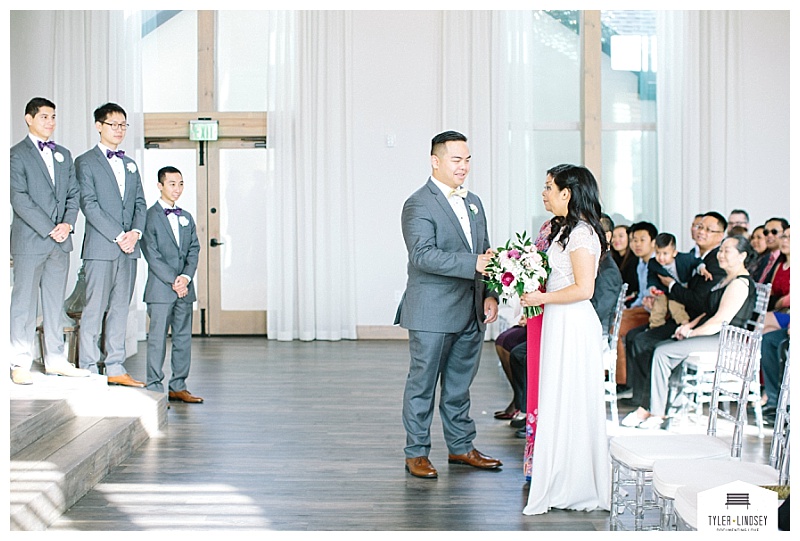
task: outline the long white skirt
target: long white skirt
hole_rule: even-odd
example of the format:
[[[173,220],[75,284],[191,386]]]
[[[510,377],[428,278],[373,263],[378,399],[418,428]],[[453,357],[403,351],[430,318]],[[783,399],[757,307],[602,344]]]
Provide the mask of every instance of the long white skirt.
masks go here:
[[[590,302],[583,301],[567,305],[547,305],[544,311],[542,335],[538,416],[529,497],[523,513],[529,515],[545,513],[552,508],[588,511],[597,509],[608,510],[610,506],[610,483],[611,469],[606,430],[606,410],[604,394],[604,370],[602,356],[602,332],[599,320]]]

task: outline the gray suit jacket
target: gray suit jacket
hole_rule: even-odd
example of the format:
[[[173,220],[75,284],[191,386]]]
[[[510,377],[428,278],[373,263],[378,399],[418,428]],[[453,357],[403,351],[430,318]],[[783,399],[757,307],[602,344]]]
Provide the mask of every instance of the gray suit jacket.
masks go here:
[[[57,244],[65,253],[73,250],[72,238],[68,237],[62,244],[49,237],[49,233],[60,223],[68,223],[74,227],[78,214],[80,192],[70,151],[58,144],[53,152],[55,187],[51,181],[47,167],[39,151],[27,135],[22,141],[12,147],[10,153],[10,201],[13,211],[10,248],[11,254],[48,254]]]
[[[466,328],[474,312],[481,330],[485,329],[483,304],[486,297],[498,297],[495,293],[489,291],[476,271],[477,255],[483,253],[490,247],[484,210],[480,199],[470,191],[465,200],[471,222],[472,252],[455,213],[441,190],[430,180],[408,198],[402,210],[402,230],[408,253],[407,287],[397,311],[395,323],[409,330],[449,333],[461,332]],[[469,209],[472,204],[478,213]]]
[[[133,160],[126,156],[122,159],[125,167],[125,184],[124,197],[121,198],[114,173],[107,159],[97,145],[75,159],[75,164],[77,177],[80,184],[81,198],[80,206],[86,218],[86,228],[81,257],[85,259],[114,260],[123,255],[133,258],[141,256],[138,242],[132,254],[124,254],[114,241],[119,234],[134,229],[144,232],[147,209],[138,167]]]
[[[147,303],[170,303],[176,300],[191,303],[197,299],[193,279],[189,284],[189,293],[180,300],[171,286],[178,276],[184,274],[192,278],[197,270],[200,246],[193,217],[184,209],[178,222],[185,221],[180,219],[186,217],[187,225],[179,225],[180,248],[176,242],[174,235],[162,206],[157,202],[148,209],[145,228],[141,243],[141,248],[149,268],[143,299]]]

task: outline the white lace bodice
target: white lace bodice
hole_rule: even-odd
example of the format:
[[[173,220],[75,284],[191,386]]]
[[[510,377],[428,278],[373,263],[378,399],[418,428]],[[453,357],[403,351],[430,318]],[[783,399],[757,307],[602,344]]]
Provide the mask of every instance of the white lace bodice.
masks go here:
[[[565,250],[558,241],[562,233],[555,238],[547,251],[551,271],[547,281],[546,291],[557,291],[575,283],[570,256],[570,252],[583,248],[588,250],[594,257],[594,270],[596,276],[601,246],[599,238],[596,233],[587,222],[581,221],[573,228]]]

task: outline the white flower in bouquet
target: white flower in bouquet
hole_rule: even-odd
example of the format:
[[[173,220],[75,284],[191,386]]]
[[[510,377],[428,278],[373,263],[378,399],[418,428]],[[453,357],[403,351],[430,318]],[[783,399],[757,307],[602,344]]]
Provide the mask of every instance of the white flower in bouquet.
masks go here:
[[[505,246],[498,248],[486,268],[487,276],[484,280],[489,289],[498,293],[499,299],[505,303],[514,298],[519,298],[522,294],[540,289],[544,284],[550,271],[546,253],[536,250],[526,232],[516,234],[515,241],[507,241]],[[533,317],[542,313],[542,307],[523,307],[527,318]]]

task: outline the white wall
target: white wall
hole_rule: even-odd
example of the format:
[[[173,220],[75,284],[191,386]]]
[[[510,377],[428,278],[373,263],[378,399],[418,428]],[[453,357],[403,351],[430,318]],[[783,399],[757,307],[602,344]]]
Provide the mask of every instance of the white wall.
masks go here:
[[[788,11],[747,11],[742,15],[746,22],[742,28],[746,47],[741,66],[743,77],[745,138],[744,143],[744,173],[740,178],[731,180],[734,188],[728,191],[729,200],[725,201],[724,210],[726,214],[733,208],[743,208],[750,213],[751,228],[774,216],[785,217],[791,222],[789,193],[790,189],[790,63],[789,52],[790,32]]]
[[[425,181],[430,172],[429,147],[431,136],[450,127],[441,125],[440,89],[441,85],[440,47],[441,13],[437,11],[361,11],[353,13],[353,96],[355,197],[357,320],[359,327],[392,325],[398,296],[405,288],[406,253],[400,227],[400,213],[404,200]],[[746,108],[745,175],[738,181],[728,200],[720,203],[720,211],[742,206],[751,213],[751,224],[760,223],[772,215],[789,216],[789,12],[749,11],[744,25],[745,53],[741,66],[745,82]],[[33,95],[51,96],[50,78],[33,63],[11,58],[10,141],[16,142],[26,134],[23,118],[24,103]],[[9,34],[15,49],[40,49],[43,45],[41,19],[16,18]],[[70,127],[62,116],[54,138],[81,154],[87,145],[69,141]],[[79,262],[80,245],[76,245],[67,293],[71,292]],[[386,135],[394,135],[394,147],[387,147]],[[476,154],[473,161],[480,164],[481,156]]]
[[[355,204],[357,309],[358,326],[383,326],[392,324],[398,302],[397,296],[405,289],[407,258],[400,225],[400,216],[404,200],[425,182],[430,174],[430,140],[435,134],[448,128],[440,125],[439,89],[440,85],[440,46],[441,14],[437,11],[359,11],[353,16],[353,97]],[[387,135],[395,136],[394,147],[387,147]]]

